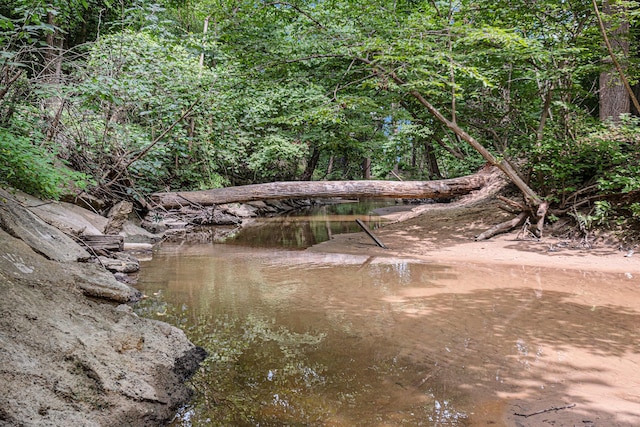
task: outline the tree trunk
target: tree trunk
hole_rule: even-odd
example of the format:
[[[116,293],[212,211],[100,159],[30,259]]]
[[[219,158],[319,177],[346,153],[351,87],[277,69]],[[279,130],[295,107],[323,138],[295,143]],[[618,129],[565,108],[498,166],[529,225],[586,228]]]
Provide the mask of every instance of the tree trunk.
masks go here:
[[[424,142],[424,157],[426,162],[426,166],[429,178],[430,179],[441,179],[442,175],[437,162],[437,157],[436,157],[434,148],[430,141],[426,140]]]
[[[54,30],[48,33],[46,37],[46,43],[47,45],[44,56],[43,82],[54,84],[60,84],[62,79],[62,50],[64,42],[64,39],[59,30],[57,29],[55,15],[51,10],[47,16],[47,22]]]
[[[304,171],[300,179],[302,181],[307,181],[312,179],[314,173],[320,158],[321,151],[318,147],[314,146],[312,151],[312,155],[308,161]]]
[[[364,179],[367,180],[371,178],[371,158],[369,157],[364,157],[362,162],[363,176]]]
[[[457,136],[455,137],[466,142],[474,149],[491,165],[495,166],[500,169],[513,184],[515,184],[522,193],[529,208],[529,212],[534,219],[539,228],[534,232],[539,238],[542,234],[542,228],[547,210],[547,204],[520,176],[508,160],[506,159],[499,160],[477,140],[469,134],[455,122],[455,116],[452,121],[448,119],[416,89],[408,89],[406,93],[410,95],[422,105],[434,118],[445,126]],[[362,62],[370,66],[375,74],[376,74],[382,79],[391,79],[398,85],[402,87],[407,87],[406,82],[393,71],[389,71],[368,59],[364,58],[357,58]]]
[[[536,208],[542,203],[542,200],[533,189],[526,184],[508,161],[496,159],[482,144],[470,135],[456,123],[448,119],[416,89],[409,89],[408,93],[413,97],[434,117],[441,123],[454,133],[457,137],[471,145],[488,163],[497,167],[506,175],[508,179],[518,187],[523,194],[528,204]],[[406,86],[406,82],[399,77],[395,72],[386,70],[369,60],[361,57],[359,60],[371,66],[376,73],[384,75],[391,79],[400,86]]]
[[[327,167],[327,171],[325,175],[325,177],[331,175],[331,174],[333,170],[334,156],[332,156],[334,155],[330,156],[329,162]]]
[[[355,181],[311,181],[279,182],[232,187],[200,191],[155,193],[151,197],[155,203],[167,209],[178,208],[190,204],[204,206],[237,202],[244,202],[264,200],[349,197],[354,198],[360,197],[369,198],[451,198],[469,193],[481,188],[494,180],[497,175],[494,168],[487,168],[476,174],[458,178],[435,181],[377,181],[373,180]]]
[[[620,122],[620,115],[630,113],[632,99],[638,110],[638,102],[625,76],[626,64],[621,64],[617,58],[616,51],[620,52],[623,58],[628,55],[629,47],[628,37],[629,25],[623,6],[613,6],[607,1],[603,1],[603,11],[605,15],[612,16],[616,15],[624,17],[622,23],[610,32],[611,39],[608,34],[612,26],[603,19],[599,12],[597,2],[593,0],[594,7],[603,39],[609,55],[604,61],[608,69],[600,73],[599,88],[599,116],[602,121],[609,120]]]

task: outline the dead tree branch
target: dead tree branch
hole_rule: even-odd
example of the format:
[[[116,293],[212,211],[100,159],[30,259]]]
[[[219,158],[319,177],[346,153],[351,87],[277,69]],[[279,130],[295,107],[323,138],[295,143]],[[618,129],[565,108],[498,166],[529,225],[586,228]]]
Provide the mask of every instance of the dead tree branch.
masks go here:
[[[570,404],[565,406],[557,407],[553,407],[546,409],[527,414],[518,413],[514,413],[515,416],[518,416],[527,418],[532,416],[550,412],[573,408],[577,405],[575,404]]]

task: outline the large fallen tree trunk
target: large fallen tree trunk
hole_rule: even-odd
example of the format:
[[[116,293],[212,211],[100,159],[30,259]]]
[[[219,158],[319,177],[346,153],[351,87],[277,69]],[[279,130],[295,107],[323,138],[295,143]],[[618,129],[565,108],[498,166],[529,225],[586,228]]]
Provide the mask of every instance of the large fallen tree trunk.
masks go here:
[[[170,192],[154,193],[151,197],[155,203],[167,209],[177,208],[187,205],[208,206],[236,202],[245,202],[263,200],[272,200],[310,198],[360,197],[367,198],[428,198],[433,199],[452,198],[470,193],[481,188],[496,178],[495,168],[489,168],[473,175],[458,178],[434,181],[377,181],[373,180],[353,181],[307,181],[279,182],[186,192]]]

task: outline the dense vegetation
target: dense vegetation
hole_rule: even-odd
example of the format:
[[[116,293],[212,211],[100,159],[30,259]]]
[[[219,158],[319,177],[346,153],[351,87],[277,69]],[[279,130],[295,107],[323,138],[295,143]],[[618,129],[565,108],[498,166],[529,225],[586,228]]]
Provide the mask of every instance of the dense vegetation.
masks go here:
[[[473,1],[421,1],[409,0],[329,1],[169,0],[156,3],[142,0],[0,0],[0,180],[25,190],[54,198],[69,190],[69,183],[104,197],[139,198],[152,191],[205,188],[280,180],[387,178],[393,173],[412,179],[433,179],[470,174],[488,160],[451,128],[463,129],[498,161],[512,165],[536,195],[552,203],[555,212],[576,212],[574,207],[587,207],[590,219],[603,220],[618,215],[639,219],[640,133],[631,95],[623,83],[634,86],[638,78],[637,2]]]

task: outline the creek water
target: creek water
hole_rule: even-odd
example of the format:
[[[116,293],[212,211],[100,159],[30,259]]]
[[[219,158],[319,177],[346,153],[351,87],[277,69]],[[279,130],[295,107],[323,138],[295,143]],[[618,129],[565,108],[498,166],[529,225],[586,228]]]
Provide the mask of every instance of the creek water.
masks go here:
[[[407,206],[397,205],[394,200],[383,199],[381,200],[345,201],[341,203],[327,204],[302,210],[288,215],[255,219],[234,232],[225,235],[225,238],[219,240],[229,244],[267,248],[303,249],[330,239],[335,234],[356,232],[361,231],[354,219],[359,219],[366,223],[369,228],[374,229],[383,224],[385,220],[374,213],[377,208],[395,208],[399,210],[406,210]]]
[[[164,243],[142,267],[138,286],[148,297],[137,309],[141,314],[173,323],[184,329],[192,340],[207,349],[209,357],[192,382],[196,391],[194,400],[179,412],[172,426],[532,426],[537,425],[640,426],[640,285],[632,274],[612,274],[518,266],[466,265],[447,266],[401,258],[355,256],[275,248],[269,243],[237,240],[232,244],[206,243]],[[565,413],[568,420],[550,418]]]

